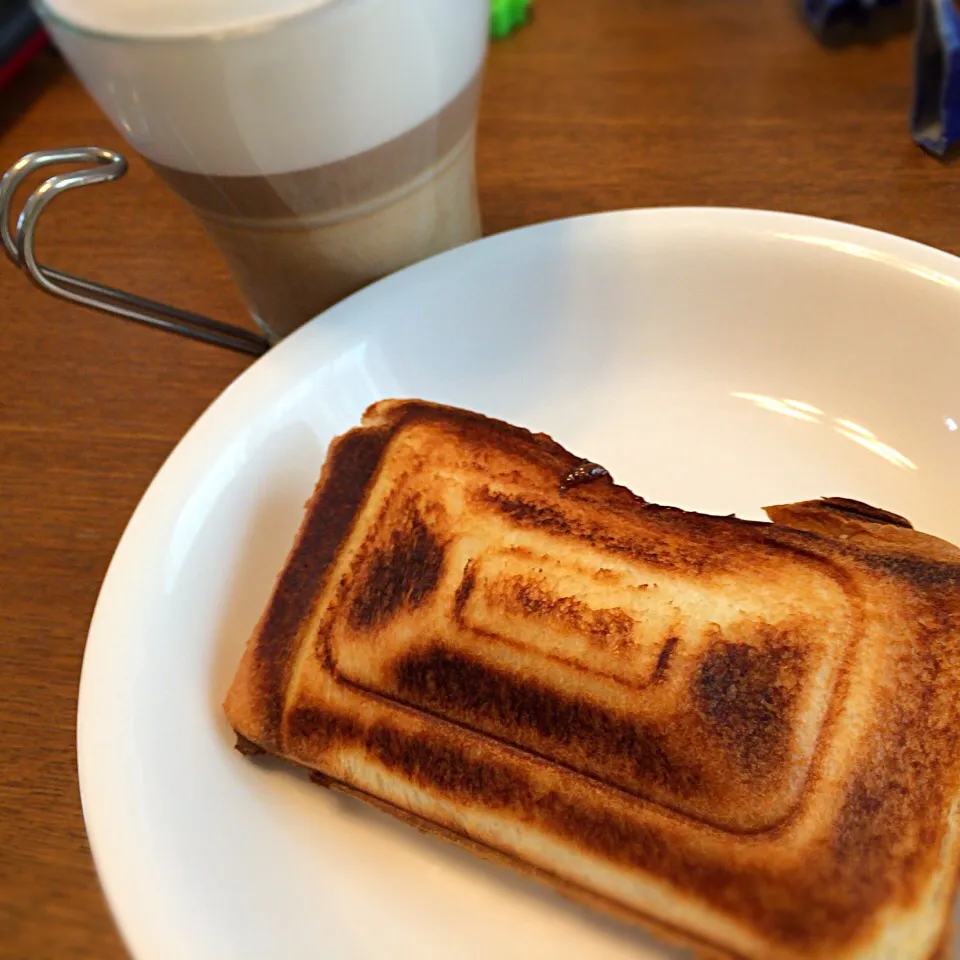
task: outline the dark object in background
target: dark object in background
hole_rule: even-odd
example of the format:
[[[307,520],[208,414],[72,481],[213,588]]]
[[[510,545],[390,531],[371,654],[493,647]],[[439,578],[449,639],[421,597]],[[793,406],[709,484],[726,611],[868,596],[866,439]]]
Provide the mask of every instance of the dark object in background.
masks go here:
[[[47,37],[31,8],[28,0],[0,0],[0,89],[7,85],[47,44]]]
[[[911,116],[911,130],[916,142],[935,155],[942,156],[960,139],[960,13],[954,0],[920,0],[918,25],[915,48],[915,68],[914,101]]]
[[[859,42],[876,42],[890,36],[911,30],[914,24],[915,0],[794,0],[794,4],[807,24],[823,44],[833,47],[844,46]]]

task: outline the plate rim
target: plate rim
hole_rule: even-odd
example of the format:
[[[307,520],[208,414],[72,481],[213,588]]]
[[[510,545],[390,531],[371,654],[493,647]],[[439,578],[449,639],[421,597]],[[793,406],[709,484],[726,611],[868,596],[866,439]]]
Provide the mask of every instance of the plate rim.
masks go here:
[[[875,259],[960,290],[960,257],[939,248],[874,228],[799,213],[732,206],[662,206],[622,209],[549,220],[495,234],[421,261],[380,280],[318,315],[256,360],[215,396],[171,450],[139,499],[118,540],[100,586],[86,636],[78,690],[76,740],[78,783],[85,829],[98,880],[113,921],[128,951],[135,960],[165,960],[170,955],[161,945],[170,933],[141,904],[140,883],[133,882],[143,868],[130,869],[132,859],[109,835],[119,828],[130,833],[135,814],[129,797],[115,791],[105,803],[103,781],[110,778],[111,751],[95,740],[109,727],[110,700],[98,700],[96,690],[111,690],[110,673],[116,671],[120,653],[130,654],[131,641],[120,652],[110,637],[109,623],[125,559],[133,552],[155,506],[175,493],[174,474],[181,462],[187,463],[201,451],[204,433],[222,434],[233,397],[270,387],[268,373],[323,326],[347,318],[369,299],[381,297],[384,291],[422,273],[425,279],[462,259],[475,256],[476,250],[526,243],[529,236],[556,231],[572,224],[613,224],[616,230],[626,220],[644,224],[644,228],[725,228],[758,235],[786,235],[788,239],[830,246],[838,253]],[[205,465],[194,463],[191,472],[205,472],[212,461],[207,453]]]

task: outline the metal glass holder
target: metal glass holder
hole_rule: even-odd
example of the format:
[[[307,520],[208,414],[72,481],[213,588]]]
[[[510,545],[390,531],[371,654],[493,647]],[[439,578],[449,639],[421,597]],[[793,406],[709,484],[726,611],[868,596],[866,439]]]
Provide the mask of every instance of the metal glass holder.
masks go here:
[[[33,152],[21,158],[0,179],[0,237],[7,257],[41,289],[52,295],[86,307],[196,340],[256,356],[264,354],[271,344],[265,338],[251,331],[74,276],[38,262],[35,251],[35,234],[43,210],[59,195],[73,189],[118,180],[127,172],[127,159],[114,151],[96,147],[78,147]],[[84,165],[82,169],[50,176],[27,198],[11,232],[15,194],[25,179],[42,168],[63,164]]]

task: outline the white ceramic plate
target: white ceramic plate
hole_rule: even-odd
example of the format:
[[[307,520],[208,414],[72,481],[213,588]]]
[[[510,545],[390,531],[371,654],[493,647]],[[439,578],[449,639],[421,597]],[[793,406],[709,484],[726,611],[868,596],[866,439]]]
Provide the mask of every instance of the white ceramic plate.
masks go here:
[[[246,638],[267,599],[332,436],[356,424],[367,404],[387,396],[413,396],[460,405],[550,433],[563,444],[608,466],[616,477],[650,500],[759,519],[761,505],[833,494],[869,501],[909,517],[923,529],[960,542],[960,260],[927,247],[850,226],[780,214],[730,210],[664,209],[606,215],[544,225],[482,241],[411,268],[346,301],[271,351],[225,392],[191,430],[151,484],[116,551],[96,609],[83,666],[78,727],[80,777],[89,837],[110,903],[136,960],[303,960],[467,960],[642,960],[681,956],[638,934],[324,790],[284,768],[264,769],[239,757],[219,707]]]

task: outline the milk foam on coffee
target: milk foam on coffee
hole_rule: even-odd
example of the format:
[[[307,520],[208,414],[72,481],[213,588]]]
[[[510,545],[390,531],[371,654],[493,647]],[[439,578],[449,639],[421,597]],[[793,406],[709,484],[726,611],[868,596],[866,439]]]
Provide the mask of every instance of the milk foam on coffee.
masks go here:
[[[476,107],[487,42],[488,0],[145,0],[45,0],[49,31],[95,99],[128,141],[193,208],[220,249],[257,316],[270,333],[280,335],[374,278],[479,235],[473,160]]]
[[[85,30],[128,37],[187,37],[234,29],[259,26],[270,21],[287,17],[335,0],[236,0],[150,0],[146,2],[132,2],[128,0],[44,0],[46,6],[59,17]]]

